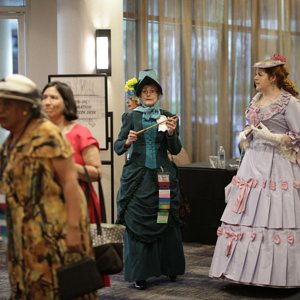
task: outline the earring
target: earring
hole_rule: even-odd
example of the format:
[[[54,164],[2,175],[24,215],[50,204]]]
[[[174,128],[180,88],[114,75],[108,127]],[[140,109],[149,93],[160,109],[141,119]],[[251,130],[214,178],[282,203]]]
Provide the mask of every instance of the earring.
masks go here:
[[[22,114],[23,116],[27,116],[28,115],[28,111],[23,111]]]

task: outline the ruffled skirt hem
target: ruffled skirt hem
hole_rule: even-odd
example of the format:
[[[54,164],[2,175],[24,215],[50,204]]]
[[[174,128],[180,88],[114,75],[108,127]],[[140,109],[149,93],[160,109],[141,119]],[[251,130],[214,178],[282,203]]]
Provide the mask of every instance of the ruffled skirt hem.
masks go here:
[[[263,287],[278,288],[282,289],[283,288],[292,289],[296,288],[300,288],[299,286],[292,286],[268,285],[251,282],[234,281],[225,275],[223,274],[222,273],[220,277],[208,276],[211,278],[226,281],[230,283],[246,285],[249,285]]]
[[[225,277],[226,279],[245,284],[290,288],[300,287],[300,229],[278,229],[256,228],[241,226],[234,226],[223,224],[218,230],[218,238],[213,258],[209,275],[210,277],[219,278]]]

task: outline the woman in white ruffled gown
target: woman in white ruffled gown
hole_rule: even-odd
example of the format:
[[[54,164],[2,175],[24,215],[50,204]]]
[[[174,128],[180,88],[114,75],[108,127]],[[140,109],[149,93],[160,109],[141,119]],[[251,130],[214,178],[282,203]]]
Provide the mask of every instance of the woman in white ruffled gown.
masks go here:
[[[218,236],[209,276],[215,278],[227,279],[238,283],[276,287],[300,287],[300,154],[298,154],[300,143],[300,101],[296,98],[298,94],[293,83],[287,78],[289,74],[285,66],[285,58],[280,55],[273,55],[271,59],[265,60],[255,64],[256,72],[254,79],[257,92],[246,111],[246,117],[247,123],[244,130],[240,135],[241,143],[245,149],[245,154],[237,174],[225,190],[227,205],[221,218],[222,223],[217,232]]]

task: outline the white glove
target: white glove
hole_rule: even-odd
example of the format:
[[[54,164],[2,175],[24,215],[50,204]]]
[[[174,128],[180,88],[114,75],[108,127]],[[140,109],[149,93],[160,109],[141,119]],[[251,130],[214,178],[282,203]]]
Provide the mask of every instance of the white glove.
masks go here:
[[[241,133],[240,131],[239,138],[240,143],[244,143],[247,139],[245,131],[242,131]]]
[[[250,136],[252,136],[248,133],[253,130],[249,127],[247,127],[244,131],[240,132],[239,137],[240,143],[243,143],[247,141],[248,140],[250,140]]]
[[[260,123],[257,127],[254,127],[252,124],[251,126],[254,136],[265,140],[270,141],[278,145],[280,145],[282,142],[283,134],[271,133],[270,131],[264,124]]]
[[[279,152],[283,157],[287,159],[293,163],[296,163],[297,161],[297,154],[293,149],[292,147],[288,147],[285,145],[281,144],[279,147]]]
[[[239,142],[240,150],[240,151],[245,150],[249,147],[251,139],[252,139],[252,134],[248,134],[252,131],[251,127],[248,126],[244,131],[240,132],[239,136],[240,144]]]

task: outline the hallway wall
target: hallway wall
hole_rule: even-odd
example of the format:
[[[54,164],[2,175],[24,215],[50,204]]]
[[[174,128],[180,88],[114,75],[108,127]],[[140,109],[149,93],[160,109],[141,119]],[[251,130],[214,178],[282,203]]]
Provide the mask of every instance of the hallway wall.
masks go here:
[[[119,131],[121,123],[121,116],[124,111],[124,93],[123,88],[124,84],[123,49],[123,0],[61,0],[31,0],[26,13],[26,75],[36,82],[41,89],[47,82],[49,74],[95,74],[95,43],[94,36],[96,28],[111,29],[112,51],[112,76],[108,77],[108,111],[112,111],[114,115],[114,130],[113,134],[115,139]],[[107,209],[107,215],[110,216],[110,166],[103,166],[103,183]],[[115,196],[118,189],[121,171],[124,161],[124,157],[118,157],[114,154],[115,164],[114,172],[115,172],[114,180]],[[109,151],[102,151],[101,156],[102,160],[110,160]]]

